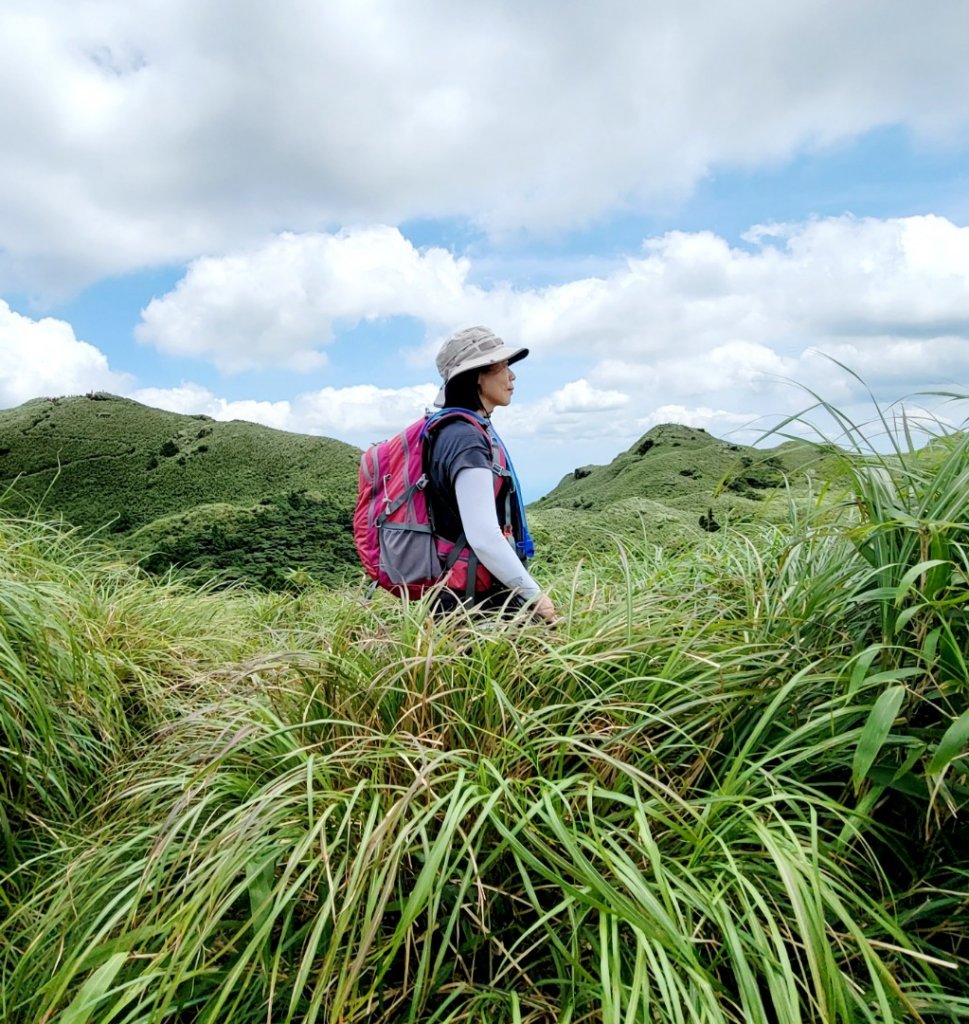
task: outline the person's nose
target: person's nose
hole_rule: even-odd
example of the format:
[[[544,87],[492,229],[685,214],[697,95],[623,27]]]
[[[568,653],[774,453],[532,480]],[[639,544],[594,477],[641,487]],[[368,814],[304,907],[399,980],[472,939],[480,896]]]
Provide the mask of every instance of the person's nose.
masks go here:
[[[516,379],[516,375],[513,370],[509,366],[509,379],[510,381],[514,381]]]

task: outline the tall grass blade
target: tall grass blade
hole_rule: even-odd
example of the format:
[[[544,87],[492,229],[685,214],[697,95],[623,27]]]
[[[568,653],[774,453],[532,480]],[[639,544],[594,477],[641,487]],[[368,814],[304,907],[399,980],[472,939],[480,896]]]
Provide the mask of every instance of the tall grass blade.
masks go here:
[[[957,758],[966,754],[969,749],[969,707],[962,714],[952,721],[939,741],[926,767],[927,772],[934,775],[943,772]]]
[[[127,952],[119,952],[112,955],[91,974],[78,991],[75,997],[59,1017],[59,1024],[87,1024],[100,1003],[110,991],[115,978],[129,957]]]
[[[879,695],[870,712],[860,735],[852,763],[852,781],[856,793],[858,793],[870,769],[885,743],[889,735],[907,691],[905,686],[899,684],[887,688]]]

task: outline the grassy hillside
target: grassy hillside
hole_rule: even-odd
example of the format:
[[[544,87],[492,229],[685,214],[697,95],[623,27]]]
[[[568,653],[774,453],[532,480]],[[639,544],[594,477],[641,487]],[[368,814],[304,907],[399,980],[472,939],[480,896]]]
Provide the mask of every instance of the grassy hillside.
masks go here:
[[[223,573],[274,586],[292,569],[306,569],[321,579],[334,580],[355,561],[349,533],[360,451],[334,439],[284,432],[244,421],[218,422],[206,416],[187,416],[150,408],[127,399],[99,393],[86,396],[35,400],[15,409],[0,411],[0,488],[8,488],[2,504],[15,513],[40,508],[86,530],[102,529],[137,556],[148,556],[154,570],[178,563],[212,574]]]
[[[306,1024],[558,1024],[563,1021],[747,1024],[957,1022],[969,1014],[969,617],[969,436],[893,460],[845,459],[854,501],[744,532],[723,529],[671,555],[641,544],[616,575],[591,562],[549,581],[563,619],[554,629],[523,620],[429,619],[426,605],[306,586],[294,594],[202,590],[149,578],[45,524],[0,518],[0,1018],[10,1024],[256,1024],[265,1020]],[[658,509],[629,504],[630,517]]]
[[[835,462],[808,445],[788,442],[771,449],[759,449],[718,440],[703,429],[667,424],[652,428],[630,448],[607,465],[578,467],[533,506],[539,511],[554,508],[579,511],[599,512],[610,506],[633,499],[646,499],[681,513],[691,526],[715,532],[717,526],[764,519],[777,520],[786,516],[789,485],[796,494],[805,493],[810,480],[820,487],[838,470]]]
[[[138,529],[125,542],[124,549],[134,553],[149,572],[163,573],[172,564],[191,571],[202,579],[239,579],[271,589],[305,586],[312,582],[336,587],[361,570],[352,539],[350,514],[344,505],[336,505],[311,492],[293,492],[264,499],[249,508],[224,503],[201,505],[187,511],[164,516]]]
[[[577,562],[585,560],[596,566],[601,574],[608,576],[621,572],[620,548],[626,555],[659,547],[669,552],[676,552],[702,541],[707,535],[690,513],[646,498],[631,497],[616,501],[600,509],[550,507],[538,502],[529,513],[529,524],[535,540],[537,557],[534,567],[539,574],[560,569],[566,570]]]
[[[2,503],[16,513],[39,506],[85,529],[102,529],[104,536],[156,573],[175,565],[214,579],[236,579],[275,589],[313,580],[335,586],[359,568],[350,536],[359,451],[335,440],[280,431],[241,421],[226,423],[151,409],[126,399],[97,394],[82,397],[37,400],[0,413],[0,485],[13,487]],[[617,551],[656,546],[676,551],[725,526],[785,520],[791,495],[802,496],[833,478],[837,463],[808,445],[789,443],[765,451],[718,440],[702,430],[667,424],[655,428],[606,466],[579,467],[529,510],[541,572],[582,559],[618,567]]]
[[[95,529],[157,573],[174,565],[214,578],[234,578],[277,589],[308,579],[335,585],[359,567],[351,543],[350,522],[359,451],[331,439],[288,433],[237,420],[229,423],[165,412],[104,393],[78,397],[36,400],[0,413],[0,486],[11,487],[2,504],[15,513],[40,508],[86,530]],[[767,453],[719,441],[703,431],[668,425],[656,428],[607,466],[579,468],[530,510],[542,567],[589,557],[596,561],[614,557],[619,541],[625,548],[643,543],[676,549],[725,524],[786,515],[786,493],[781,490],[782,475],[803,467],[809,456],[793,445]]]

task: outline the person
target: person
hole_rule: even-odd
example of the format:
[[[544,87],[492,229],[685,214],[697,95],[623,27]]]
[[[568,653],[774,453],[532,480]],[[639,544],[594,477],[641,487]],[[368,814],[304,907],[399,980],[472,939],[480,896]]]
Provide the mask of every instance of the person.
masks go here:
[[[536,617],[552,622],[557,618],[554,604],[527,570],[526,561],[531,552],[523,506],[513,469],[508,458],[508,475],[503,475],[500,490],[496,493],[493,444],[502,445],[489,421],[494,410],[511,404],[516,376],[512,366],[528,355],[528,348],[508,346],[488,328],[477,326],[458,331],[444,342],[435,360],[443,382],[434,404],[440,407],[471,410],[483,418],[493,439],[491,443],[482,430],[464,418],[445,419],[432,433],[427,458],[431,515],[438,535],[451,542],[457,542],[463,532],[467,546],[492,578],[490,588],[473,596],[474,607],[507,611],[528,606]],[[449,611],[463,603],[462,597],[446,589],[437,597],[438,610]]]

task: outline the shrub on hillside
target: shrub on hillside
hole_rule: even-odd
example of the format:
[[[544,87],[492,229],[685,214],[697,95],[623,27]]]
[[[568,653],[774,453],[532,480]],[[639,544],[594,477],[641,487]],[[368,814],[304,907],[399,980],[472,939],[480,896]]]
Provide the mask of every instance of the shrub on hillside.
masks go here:
[[[321,585],[337,587],[360,568],[353,544],[350,511],[303,490],[268,499],[249,509],[227,505],[207,506],[158,521],[132,535],[129,545],[147,571],[163,575],[174,569],[188,571],[200,579],[220,583],[242,583],[267,589],[289,589],[294,571],[306,572]]]

